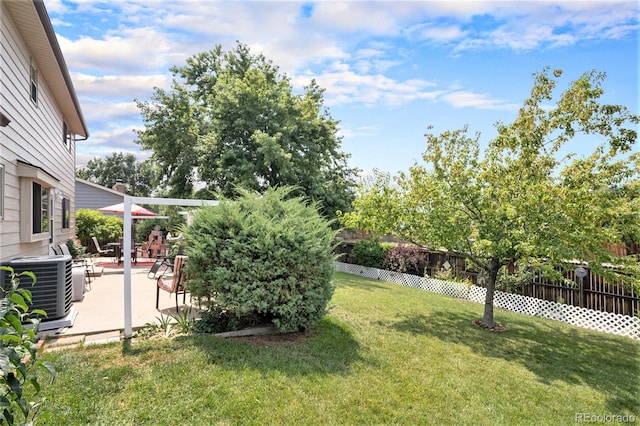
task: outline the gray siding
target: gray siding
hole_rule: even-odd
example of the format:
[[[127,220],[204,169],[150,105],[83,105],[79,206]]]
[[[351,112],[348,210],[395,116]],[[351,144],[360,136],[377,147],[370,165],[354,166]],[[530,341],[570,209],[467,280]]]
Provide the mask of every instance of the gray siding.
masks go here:
[[[70,229],[62,230],[62,201],[54,197],[52,214],[54,226],[53,243],[59,243],[75,237],[74,203],[75,157],[75,144],[67,148],[63,140],[63,119],[61,110],[43,76],[39,75],[37,104],[31,100],[29,88],[31,55],[7,9],[6,2],[0,1],[0,103],[2,111],[12,120],[8,127],[0,127],[0,162],[5,168],[4,199],[4,219],[0,221],[0,260],[6,260],[17,256],[36,255],[45,255],[49,253],[49,240],[26,243],[21,242],[20,231],[21,221],[30,220],[31,212],[22,212],[20,206],[20,179],[17,175],[17,159],[23,160],[42,169],[59,181],[57,187],[71,203]]]
[[[91,185],[76,179],[75,187],[76,197],[75,212],[79,209],[89,209],[96,210],[99,208],[123,202],[124,194],[118,193],[107,188],[100,188],[95,185]]]

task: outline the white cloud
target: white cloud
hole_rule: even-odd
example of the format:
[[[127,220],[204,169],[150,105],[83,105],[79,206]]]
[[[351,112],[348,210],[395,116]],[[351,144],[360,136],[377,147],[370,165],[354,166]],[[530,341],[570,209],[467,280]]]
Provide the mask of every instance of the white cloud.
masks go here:
[[[77,151],[81,154],[103,157],[114,152],[136,152],[141,149],[135,142],[137,135],[135,131],[140,129],[140,127],[130,125],[121,127],[118,123],[114,123],[109,126],[103,127],[98,131],[91,134],[90,138],[86,141],[79,142],[77,145]]]
[[[130,99],[146,97],[152,93],[154,87],[169,89],[171,82],[171,76],[167,74],[143,75],[107,75],[99,76],[83,73],[70,73],[76,90],[82,96],[90,97],[99,96],[117,99]]]
[[[387,105],[398,105],[418,99],[431,99],[437,97],[438,92],[428,90],[435,84],[426,80],[412,79],[400,81],[387,77],[382,74],[360,74],[354,71],[349,64],[337,62],[321,74],[315,74],[310,71],[291,79],[294,85],[299,85],[314,78],[320,86],[326,89],[326,101],[328,105],[352,103],[362,103],[366,105],[382,104]]]
[[[463,38],[467,35],[467,31],[462,30],[459,25],[443,25],[436,23],[432,23],[423,23],[408,28],[405,32],[409,37],[421,40],[430,40],[436,42],[449,42]]]
[[[468,36],[460,41],[454,52],[490,48],[497,48],[523,51],[547,47],[552,48],[574,45],[585,40],[595,40],[618,39],[636,35],[640,27],[638,18],[640,11],[638,4],[631,2],[594,1],[596,2],[512,2],[514,7],[501,3],[496,3],[497,7],[491,12],[496,24],[491,28],[472,31],[468,31]]]
[[[101,39],[96,39],[86,36],[82,36],[75,41],[58,35],[58,39],[66,61],[75,69],[95,70],[101,73],[123,73],[168,67],[173,65],[172,61],[179,58],[183,59],[184,55],[175,43],[168,39],[167,34],[150,27],[123,29],[116,34],[108,33]]]
[[[509,103],[504,100],[491,98],[490,94],[479,94],[471,91],[457,90],[443,95],[442,99],[456,108],[473,108],[487,110],[516,110],[520,105]]]
[[[358,137],[363,137],[372,136],[378,134],[382,127],[376,126],[361,126],[356,128],[342,128],[338,131],[338,135],[346,139]]]

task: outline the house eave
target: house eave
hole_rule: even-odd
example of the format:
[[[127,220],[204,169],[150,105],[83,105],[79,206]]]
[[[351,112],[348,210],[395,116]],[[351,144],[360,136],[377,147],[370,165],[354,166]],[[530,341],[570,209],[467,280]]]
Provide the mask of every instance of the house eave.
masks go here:
[[[83,116],[81,108],[54,30],[45,7],[43,0],[9,0],[5,3],[13,19],[16,23],[22,37],[28,48],[30,53],[38,68],[40,76],[46,81],[62,113],[64,119],[69,129],[73,134],[87,138],[89,134]]]

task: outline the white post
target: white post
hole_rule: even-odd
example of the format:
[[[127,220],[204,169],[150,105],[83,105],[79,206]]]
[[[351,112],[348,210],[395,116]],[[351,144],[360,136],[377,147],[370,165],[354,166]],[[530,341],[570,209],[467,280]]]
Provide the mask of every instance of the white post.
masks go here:
[[[131,283],[131,229],[132,221],[131,208],[133,202],[138,203],[161,205],[167,205],[188,206],[197,207],[205,205],[212,205],[214,206],[220,203],[216,200],[205,200],[157,198],[147,197],[133,197],[125,194],[123,207],[124,211],[124,245],[123,249],[124,263],[124,338],[132,338],[132,316]]]
[[[131,214],[132,200],[130,196],[126,195],[124,197],[124,238],[122,250],[124,271],[124,338],[132,338],[132,311],[131,288],[131,233],[132,219]]]

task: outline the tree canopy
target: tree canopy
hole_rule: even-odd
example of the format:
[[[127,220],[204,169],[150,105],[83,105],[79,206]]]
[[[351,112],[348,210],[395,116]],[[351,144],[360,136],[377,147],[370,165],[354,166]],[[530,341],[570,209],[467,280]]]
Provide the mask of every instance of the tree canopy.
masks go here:
[[[78,177],[109,188],[113,187],[117,180],[121,180],[127,187],[127,194],[135,196],[149,196],[153,191],[154,187],[153,183],[154,177],[153,167],[149,161],[137,162],[135,154],[125,154],[121,153],[114,153],[104,158],[95,158],[89,161],[86,167],[77,170],[76,175]]]
[[[338,125],[323,104],[323,90],[313,81],[299,94],[294,93],[290,80],[262,55],[253,55],[245,44],[238,43],[233,51],[223,52],[220,46],[189,58],[185,66],[171,68],[173,82],[170,90],[156,89],[150,101],[138,103],[145,125],[137,141],[141,147],[152,152],[152,158],[160,168],[162,183],[167,186],[170,196],[189,197],[194,195],[196,182],[201,181],[206,188],[198,194],[198,198],[207,198],[216,194],[233,197],[239,187],[263,193],[268,187],[293,186],[298,188],[292,196],[305,196],[320,203],[325,214],[332,217],[336,210],[347,210],[353,198],[354,177],[357,170],[347,167],[348,154],[341,151],[341,138],[337,135]]]
[[[596,271],[630,285],[638,285],[640,274],[636,258],[615,258],[605,247],[605,243],[620,242],[628,233],[636,234],[640,221],[640,155],[632,150],[637,138],[636,130],[639,118],[623,106],[602,104],[604,74],[593,71],[584,74],[559,95],[555,104],[551,104],[562,71],[545,69],[534,75],[534,86],[512,124],[497,123],[498,136],[490,142],[480,156],[480,134],[470,135],[466,127],[438,135],[426,134],[427,148],[423,158],[425,164],[417,164],[393,180],[388,174],[378,173],[376,179],[361,188],[354,204],[354,211],[342,217],[345,224],[384,234],[392,233],[404,239],[432,249],[454,251],[463,254],[486,278],[487,295],[482,326],[494,328],[493,298],[498,271],[504,266],[518,262],[534,264],[553,275],[553,265],[575,268],[573,261],[585,262]],[[599,144],[590,155],[582,157],[565,153],[568,142],[581,143],[597,139]]]

